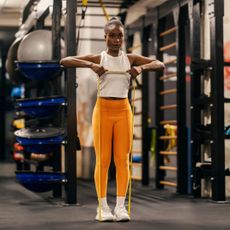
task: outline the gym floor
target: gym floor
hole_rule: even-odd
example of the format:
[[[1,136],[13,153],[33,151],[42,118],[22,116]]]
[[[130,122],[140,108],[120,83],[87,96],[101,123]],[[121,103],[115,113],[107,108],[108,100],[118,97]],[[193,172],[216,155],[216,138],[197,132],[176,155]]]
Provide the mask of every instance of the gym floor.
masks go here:
[[[88,181],[78,180],[77,188],[79,205],[75,206],[66,206],[63,200],[51,198],[52,193],[42,193],[40,194],[31,192],[23,187],[15,181],[14,170],[15,164],[1,163],[0,166],[0,229],[26,229],[30,230],[57,229],[63,230],[74,229],[101,229],[117,229],[122,230],[128,229],[137,230],[144,229],[174,230],[187,229],[185,230],[202,229],[217,230],[230,228],[230,202],[220,203],[216,203],[207,199],[195,199],[189,196],[182,196],[177,194],[171,190],[165,190],[161,191],[153,189],[153,186],[146,187],[142,187],[139,182],[133,182],[132,205],[132,219],[130,222],[118,223],[100,223],[94,220],[96,207],[96,196],[93,181]],[[114,182],[110,182],[110,189],[108,192],[108,200],[111,207],[114,207],[115,201],[115,186]]]

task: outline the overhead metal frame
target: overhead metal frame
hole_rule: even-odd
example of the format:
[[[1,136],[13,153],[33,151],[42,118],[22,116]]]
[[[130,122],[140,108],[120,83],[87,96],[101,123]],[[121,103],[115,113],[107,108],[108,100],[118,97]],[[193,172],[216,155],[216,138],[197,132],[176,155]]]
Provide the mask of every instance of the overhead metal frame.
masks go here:
[[[126,9],[130,7],[139,1],[140,0],[115,0],[117,1],[111,0],[103,0],[103,4],[104,4],[106,8],[115,8]],[[101,9],[101,6],[98,0],[89,0],[87,4],[88,7],[100,7]],[[77,0],[77,4],[80,5],[82,4],[82,1],[81,0]]]

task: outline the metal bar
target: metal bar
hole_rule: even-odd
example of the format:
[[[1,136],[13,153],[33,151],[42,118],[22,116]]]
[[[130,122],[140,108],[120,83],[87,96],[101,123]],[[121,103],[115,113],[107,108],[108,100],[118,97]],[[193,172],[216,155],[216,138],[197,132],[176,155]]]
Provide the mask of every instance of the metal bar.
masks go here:
[[[110,9],[108,8],[114,9],[118,9],[116,8],[123,9],[127,9],[127,7],[120,7],[113,5],[106,5],[106,9]],[[101,6],[97,4],[88,4],[88,6],[86,7],[91,8],[89,7],[96,8],[101,8]]]
[[[176,62],[177,60],[177,58],[173,58],[169,60],[164,62],[165,65],[171,64]]]
[[[0,60],[1,64],[0,71],[0,107],[1,111],[0,116],[0,160],[4,160],[5,158],[5,150],[6,142],[5,144],[6,138],[6,134],[5,129],[6,123],[5,125],[6,113],[6,80],[5,75],[6,71],[5,69],[6,55],[5,56],[2,52],[3,49],[0,50],[0,55],[1,59]]]
[[[176,87],[175,89],[170,89],[161,91],[160,94],[161,95],[172,94],[177,92],[177,91]]]
[[[93,26],[89,25],[91,26],[76,26],[76,28],[87,29],[101,29],[99,30],[104,29],[104,26],[95,26],[91,25]]]
[[[61,43],[60,45],[61,37],[61,17],[62,11],[61,13],[62,8],[62,4],[60,0],[60,3],[59,1],[57,2],[54,0],[53,5],[52,22],[52,42],[53,46],[52,51],[52,56],[53,60],[59,60],[61,56]]]
[[[176,31],[177,29],[176,25],[175,27],[173,27],[159,34],[161,35],[158,36],[162,37],[166,35],[170,34]]]
[[[177,187],[177,184],[175,182],[165,181],[160,181],[160,184],[169,186],[173,187]]]
[[[142,180],[142,177],[134,176],[132,176],[132,179],[135,180]],[[133,164],[134,164],[134,163],[133,162]]]
[[[160,154],[163,155],[177,155],[177,152],[175,151],[160,151]]]
[[[94,42],[92,41],[100,42],[104,42],[105,40],[104,39],[96,38],[79,38],[80,41],[90,41]]]
[[[178,169],[174,166],[160,166],[160,168],[159,166],[160,170],[168,170],[175,171]]]
[[[156,94],[155,98],[156,102],[155,108],[156,114],[156,128],[157,126],[156,135],[156,139],[158,140],[160,135],[164,135],[165,131],[161,125],[159,125],[160,121],[164,119],[164,114],[163,110],[160,109],[160,106],[164,103],[163,99],[164,98],[160,96],[160,91],[164,90],[163,89],[163,82],[158,79],[163,75],[163,71],[160,71],[156,73],[156,79],[155,88]],[[164,149],[164,141],[158,141],[156,143],[156,168],[155,166],[156,174],[156,188],[159,189],[163,189],[164,185],[160,184],[160,181],[164,180],[165,175],[165,171],[159,170],[159,166],[164,164],[164,156],[160,154],[159,153],[161,149]],[[159,52],[159,47],[163,46],[163,39],[158,35],[162,32],[165,31],[165,18],[159,19],[158,17],[157,22],[157,38],[156,47],[157,55],[156,55],[158,60],[163,60],[163,52]]]
[[[60,43],[61,39],[61,18],[62,12],[61,14],[62,5],[62,1],[57,1],[53,0],[53,4],[52,23],[52,59],[55,60],[60,60],[61,56],[61,47]],[[60,148],[55,151],[54,156],[55,161],[53,169],[55,171],[61,171],[61,148]],[[54,92],[55,90],[55,95],[60,95],[62,94],[61,89],[61,80],[62,79],[58,78],[53,82]],[[57,185],[53,191],[53,197],[61,197],[62,195],[62,184],[58,185],[58,187]],[[59,114],[54,118],[54,122],[60,125],[62,122],[62,118],[60,114]]]
[[[142,140],[142,137],[139,137],[135,136],[134,135],[133,140]]]
[[[212,116],[213,139],[212,150],[212,176],[213,174],[212,183],[212,200],[219,201],[223,201],[226,199],[225,194],[225,154],[224,131],[223,133],[224,127],[224,76],[223,69],[224,63],[223,56],[223,27],[224,5],[224,0],[213,0],[214,8],[214,12],[210,12],[210,23],[211,45],[211,58],[213,65],[213,71],[211,77],[212,84],[211,85],[211,98],[213,99]]]
[[[200,14],[201,10],[200,7],[201,7],[199,2],[197,2],[193,4],[193,1],[190,1],[188,7],[189,5],[189,15],[190,29],[189,34],[190,32],[190,39],[191,61],[192,63],[195,58],[195,60],[200,59],[201,55],[200,51],[201,49],[200,45],[201,43],[200,39],[201,37],[201,18]],[[196,107],[192,107],[191,112],[191,139],[190,144],[192,159],[192,168],[195,169],[196,167],[196,162],[201,162],[201,156],[199,142],[196,136],[195,128],[197,124],[201,124],[201,119],[200,110]],[[200,73],[198,72],[193,72],[193,67],[191,64],[191,71],[193,75],[191,79],[191,105],[193,106],[195,103],[195,99],[199,97],[200,95],[201,90],[201,86]],[[192,190],[194,197],[201,197],[201,186],[196,187],[198,188]],[[199,181],[199,185],[200,183],[202,181]]]
[[[162,125],[167,124],[177,124],[177,120],[163,120],[165,121],[160,121],[161,126]]]
[[[165,51],[172,48],[176,47],[176,42],[173,42],[173,43],[166,45],[162,47],[161,46],[159,50],[161,51]]]
[[[178,108],[177,107],[177,105],[175,104],[170,105],[160,106],[160,110],[174,109]]]
[[[43,12],[42,13],[38,19],[37,18],[36,26],[36,30],[41,29],[45,28],[44,27],[46,17],[48,16],[50,12],[49,8],[48,8]]]
[[[76,144],[77,146],[76,139],[77,141],[76,132],[77,128],[76,117],[76,76],[75,69],[66,69],[67,89],[67,142],[65,155],[66,163],[66,174],[67,178],[66,191],[66,204],[76,204],[77,200],[77,192],[76,167],[77,169],[76,162]],[[76,10],[77,8],[76,1],[67,1],[66,4],[67,4],[66,9],[67,13],[65,29],[67,53],[67,56],[76,55]]]
[[[143,72],[142,75],[142,117],[141,121],[142,125],[142,185],[149,185],[149,156],[148,141],[149,139],[148,134],[149,136],[148,127],[149,107],[149,73],[147,72]],[[149,53],[148,40],[150,36],[151,31],[151,27],[150,26],[144,27],[144,17],[142,23],[143,28],[142,33],[142,54],[145,56],[149,56]]]
[[[121,3],[122,5],[122,1],[120,0],[113,1],[115,0],[111,1],[103,0],[103,3],[106,4],[110,4],[118,6],[120,6]],[[87,6],[91,4],[99,4],[99,1],[97,0],[94,1],[90,0],[87,2]],[[81,2],[83,1],[79,0],[76,2],[80,5],[83,3]]]
[[[224,66],[228,67],[229,65],[230,67],[230,62],[224,62]]]
[[[162,140],[166,140],[177,139],[177,136],[160,136],[160,138],[158,139]]]
[[[170,74],[160,77],[160,80],[166,80],[172,78],[177,77],[177,73],[174,73]]]
[[[140,162],[133,162],[133,164],[132,162],[133,166],[138,166],[139,167],[143,164]]]
[[[130,0],[128,1],[117,1],[119,0],[113,1],[115,0],[111,1],[107,1],[103,0],[103,4],[106,5],[106,8],[110,7],[119,8],[128,8],[134,4],[137,2],[135,1]],[[94,1],[88,1],[88,2],[87,6],[90,7],[96,7],[94,6],[99,7],[100,5],[98,0]],[[78,4],[80,5],[82,2],[81,1],[77,1]]]
[[[186,25],[184,22],[188,20],[188,6],[186,5],[179,8],[179,14],[176,37],[177,49],[177,57],[179,57],[177,63],[177,83],[176,81],[177,93],[176,97],[177,99],[177,107],[176,111],[177,121],[177,137],[178,135],[177,142],[177,169],[178,167],[177,176],[177,192],[181,194],[188,194],[188,184],[190,180],[190,175],[188,175],[189,171],[188,168],[187,139],[186,116],[186,71],[185,73],[186,65],[185,61],[186,57],[186,45],[187,41],[186,36]]]
[[[30,10],[33,5],[37,0],[29,0],[29,2],[25,5],[27,6],[24,6],[22,14],[22,22],[23,24],[26,20],[30,12]]]
[[[142,127],[142,124],[134,124],[134,127]]]
[[[136,45],[132,47],[128,48],[128,52],[131,52],[142,47],[142,44],[137,44],[139,45]]]
[[[84,15],[87,17],[104,17],[104,14],[88,13]],[[116,14],[110,14],[110,17],[115,17],[118,15]],[[81,16],[83,14],[77,14],[77,16]]]
[[[142,153],[142,151],[140,150],[133,150],[133,153]]]
[[[127,75],[131,75],[126,71],[113,70],[109,70],[104,73],[105,75],[108,74],[118,74]]]

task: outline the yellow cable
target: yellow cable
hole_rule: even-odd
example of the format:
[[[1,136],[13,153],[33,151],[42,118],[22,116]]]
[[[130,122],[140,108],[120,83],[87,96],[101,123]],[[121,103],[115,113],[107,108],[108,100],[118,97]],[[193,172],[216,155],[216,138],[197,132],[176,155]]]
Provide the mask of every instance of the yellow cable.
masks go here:
[[[97,97],[99,100],[98,99],[99,105],[99,118],[98,122],[99,128],[99,147],[98,145],[99,151],[98,156],[99,160],[98,158],[99,164],[99,180],[98,195],[99,211],[99,221],[103,220],[101,218],[101,136],[100,138],[101,134],[101,114],[100,97],[100,78],[98,75],[97,84],[97,91],[98,89]]]
[[[102,8],[104,15],[105,16],[107,21],[109,21],[109,17],[110,18],[108,13],[107,12],[107,11],[104,5],[102,0],[99,0],[99,2]]]
[[[130,159],[130,163],[129,167],[130,171],[129,183],[129,187],[128,202],[128,213],[130,217],[131,211],[131,201],[132,185],[132,169],[133,165],[132,164],[133,142],[134,125],[134,108],[135,94],[136,90],[135,89],[135,84],[134,82],[133,91],[132,104],[131,102],[132,106],[132,139],[131,144]]]

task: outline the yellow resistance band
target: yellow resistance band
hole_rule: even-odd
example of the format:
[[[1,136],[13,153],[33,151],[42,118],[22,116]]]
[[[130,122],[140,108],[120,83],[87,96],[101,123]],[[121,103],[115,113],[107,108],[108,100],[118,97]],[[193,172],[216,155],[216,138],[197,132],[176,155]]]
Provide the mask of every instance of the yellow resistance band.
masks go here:
[[[132,163],[133,147],[133,141],[134,125],[134,110],[135,94],[136,92],[135,88],[135,84],[137,83],[134,83],[133,87],[133,91],[131,104],[132,108],[132,137],[131,146],[130,159],[130,163],[129,167],[130,171],[129,183],[129,187],[128,202],[128,213],[130,217],[131,214],[131,201],[132,185],[132,171],[133,167]]]
[[[100,139],[101,133],[101,109],[100,100],[98,101],[99,103],[99,118],[98,122],[99,126],[99,155],[98,153],[99,157],[99,186],[98,196],[99,212],[99,221],[103,220],[101,218],[101,137]],[[100,98],[100,77],[98,77],[97,82],[97,88],[98,94],[97,92],[97,97]]]
[[[99,2],[103,11],[104,15],[105,16],[107,21],[109,21],[109,16],[105,7],[102,0],[99,0]]]

